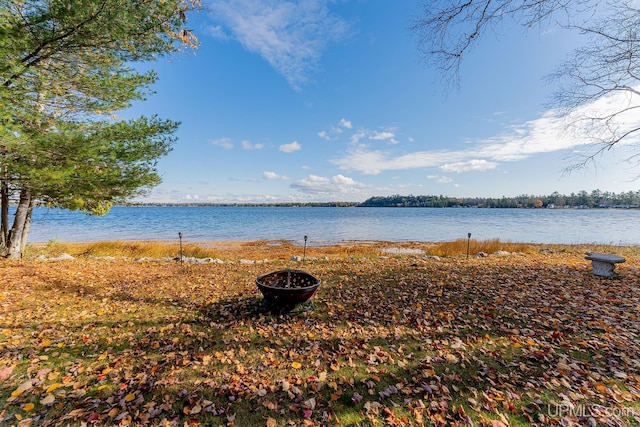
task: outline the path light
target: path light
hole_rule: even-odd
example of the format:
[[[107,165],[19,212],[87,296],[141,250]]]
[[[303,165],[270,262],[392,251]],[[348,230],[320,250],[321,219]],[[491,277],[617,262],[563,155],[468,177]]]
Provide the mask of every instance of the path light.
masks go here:
[[[180,261],[182,267],[183,261],[183,257],[182,240],[182,234],[180,231],[178,234],[179,239],[180,253]]]
[[[470,242],[471,234],[469,231],[468,235],[468,239],[467,252],[467,259],[469,258],[470,246]]]
[[[305,262],[306,258],[306,246],[307,240],[308,238],[306,234],[304,237],[303,258],[303,263]]]

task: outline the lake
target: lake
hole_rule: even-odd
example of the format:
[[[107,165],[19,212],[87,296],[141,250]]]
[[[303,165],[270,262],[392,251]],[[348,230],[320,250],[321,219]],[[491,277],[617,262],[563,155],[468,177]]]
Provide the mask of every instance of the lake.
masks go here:
[[[131,207],[115,206],[105,217],[92,217],[76,212],[38,207],[34,209],[29,242],[44,242],[55,240],[66,242],[82,242],[112,240],[178,240],[178,232],[183,233],[183,241],[197,242],[235,240],[288,240],[301,242],[306,234],[310,245],[353,240],[416,241],[449,241],[467,237],[467,233],[472,233],[472,239],[481,240],[493,239],[529,243],[595,243],[621,245],[640,245],[640,210],[628,209],[499,209],[449,208],[276,207],[252,206],[235,207],[217,206],[149,206]]]

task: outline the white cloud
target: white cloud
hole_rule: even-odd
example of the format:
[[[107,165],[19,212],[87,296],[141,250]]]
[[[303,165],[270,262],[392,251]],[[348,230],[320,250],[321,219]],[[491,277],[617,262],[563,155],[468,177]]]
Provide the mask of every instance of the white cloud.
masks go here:
[[[339,125],[347,129],[352,129],[352,122],[349,120],[342,118],[339,123]]]
[[[466,156],[462,153],[455,155],[447,150],[414,152],[393,157],[387,152],[379,150],[369,150],[364,147],[358,147],[353,149],[343,158],[331,160],[343,170],[355,170],[365,174],[374,175],[387,170],[400,170],[416,168],[436,167],[446,163],[452,159],[462,161]]]
[[[336,137],[343,133],[345,129],[350,130],[354,127],[351,121],[344,118],[341,118],[337,125],[331,125],[329,131],[323,130],[317,134],[326,140],[331,140],[332,136],[335,138]]]
[[[276,70],[285,77],[291,86],[296,89],[308,82],[311,72],[315,69],[324,50],[329,42],[342,39],[348,34],[349,26],[342,18],[329,10],[330,0],[313,0],[299,1],[277,0],[210,0],[211,7],[215,12],[211,15],[211,19],[225,28],[230,35],[239,41],[245,49],[259,54]],[[211,31],[217,34],[226,34],[220,29],[214,26]]]
[[[440,170],[444,172],[457,172],[482,171],[494,169],[497,167],[497,163],[479,159],[472,159],[474,160],[445,164],[440,166]]]
[[[439,175],[428,175],[427,178],[435,181],[442,184],[450,183],[453,181],[450,177]]]
[[[229,36],[225,33],[224,29],[219,25],[215,25],[217,26],[209,26],[207,30],[210,35],[219,40],[224,41],[228,40]]]
[[[289,153],[295,152],[301,150],[301,145],[296,141],[294,141],[288,144],[284,144],[279,146],[279,150],[282,152]]]
[[[212,145],[219,146],[225,149],[232,149],[233,147],[233,143],[232,143],[230,138],[226,137],[222,138],[213,140],[209,140]]]
[[[482,171],[496,168],[499,162],[509,162],[522,160],[538,154],[575,149],[581,151],[593,149],[593,142],[613,138],[610,132],[640,126],[640,109],[628,109],[625,113],[611,120],[608,127],[594,127],[593,117],[604,117],[623,108],[640,103],[632,99],[628,92],[600,99],[582,107],[569,116],[563,115],[561,111],[549,110],[540,117],[509,128],[504,132],[491,138],[470,142],[465,150],[437,150],[400,153],[389,150],[372,150],[360,141],[367,136],[373,140],[384,140],[395,141],[394,136],[391,132],[376,132],[372,134],[365,131],[354,133],[351,137],[351,148],[344,157],[331,160],[343,170],[356,171],[366,174],[378,174],[384,171],[437,167],[446,172]],[[633,139],[629,139],[626,143],[638,143],[640,134]]]
[[[314,195],[325,194],[343,194],[356,193],[365,187],[365,185],[356,181],[349,177],[339,174],[330,178],[314,175],[310,175],[303,179],[291,184],[291,187],[305,193],[316,194]]]
[[[242,144],[243,149],[248,150],[259,150],[263,148],[264,148],[264,144],[256,143],[258,144],[253,144],[249,141],[247,140],[243,140],[241,144]]]
[[[316,176],[318,175],[309,175],[307,177],[292,184],[291,187],[299,190],[304,192],[315,193],[320,193],[327,192],[329,188],[330,184],[330,179],[326,177]]]
[[[391,140],[395,137],[394,133],[388,132],[374,132],[370,137],[369,135],[369,139],[374,140]]]
[[[286,176],[280,175],[272,171],[266,171],[264,172],[263,173],[263,177],[268,180],[283,180],[285,181],[290,179]]]
[[[373,131],[365,129],[361,129],[351,134],[350,139],[350,143],[355,146],[359,145],[364,146],[363,140],[367,139],[373,141],[386,141],[390,144],[397,144],[398,142],[395,138],[395,133],[388,131]],[[347,127],[343,125],[341,120],[341,126],[348,129],[352,129],[352,127]],[[338,133],[342,132],[342,129],[337,129],[336,132]],[[352,122],[348,122],[350,126]]]
[[[332,179],[332,183],[333,183],[341,187],[350,187],[359,186],[361,185],[351,178],[345,176],[340,174],[333,176]]]
[[[395,134],[392,132],[387,131],[383,132],[374,132],[370,137],[369,135],[369,139],[373,140],[384,141],[388,141],[389,144],[398,144],[398,142],[395,138]]]
[[[350,143],[354,145],[359,145],[361,140],[362,139],[366,137],[366,133],[362,131],[361,131],[353,134],[350,139]]]

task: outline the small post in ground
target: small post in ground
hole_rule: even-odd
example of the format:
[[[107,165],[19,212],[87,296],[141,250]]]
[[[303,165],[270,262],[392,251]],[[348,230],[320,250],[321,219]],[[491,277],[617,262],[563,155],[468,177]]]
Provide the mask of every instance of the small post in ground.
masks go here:
[[[303,255],[303,263],[305,262],[306,258],[306,246],[307,240],[308,238],[306,234],[304,237]]]
[[[469,258],[470,248],[470,242],[471,234],[469,231],[468,236],[467,253],[467,259]]]
[[[182,240],[182,234],[180,231],[178,234],[179,239],[180,255],[179,253],[181,268],[183,265],[183,257]]]

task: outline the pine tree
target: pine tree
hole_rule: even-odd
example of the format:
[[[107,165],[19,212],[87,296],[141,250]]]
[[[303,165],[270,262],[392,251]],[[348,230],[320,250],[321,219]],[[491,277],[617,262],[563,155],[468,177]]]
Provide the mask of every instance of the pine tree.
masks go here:
[[[155,166],[157,160],[171,149],[178,123],[153,117],[146,117],[125,121],[116,118],[116,112],[125,109],[134,101],[145,99],[157,77],[153,71],[142,73],[134,68],[134,63],[153,60],[184,48],[195,48],[198,42],[191,31],[185,28],[187,13],[200,8],[199,0],[168,0],[146,1],[120,0],[19,0],[0,4],[0,187],[0,243],[6,256],[20,258],[27,239],[32,209],[35,204],[42,203],[55,207],[81,210],[91,214],[105,214],[113,204],[141,193],[160,182]],[[14,198],[18,204],[12,227],[9,228],[8,204]]]

